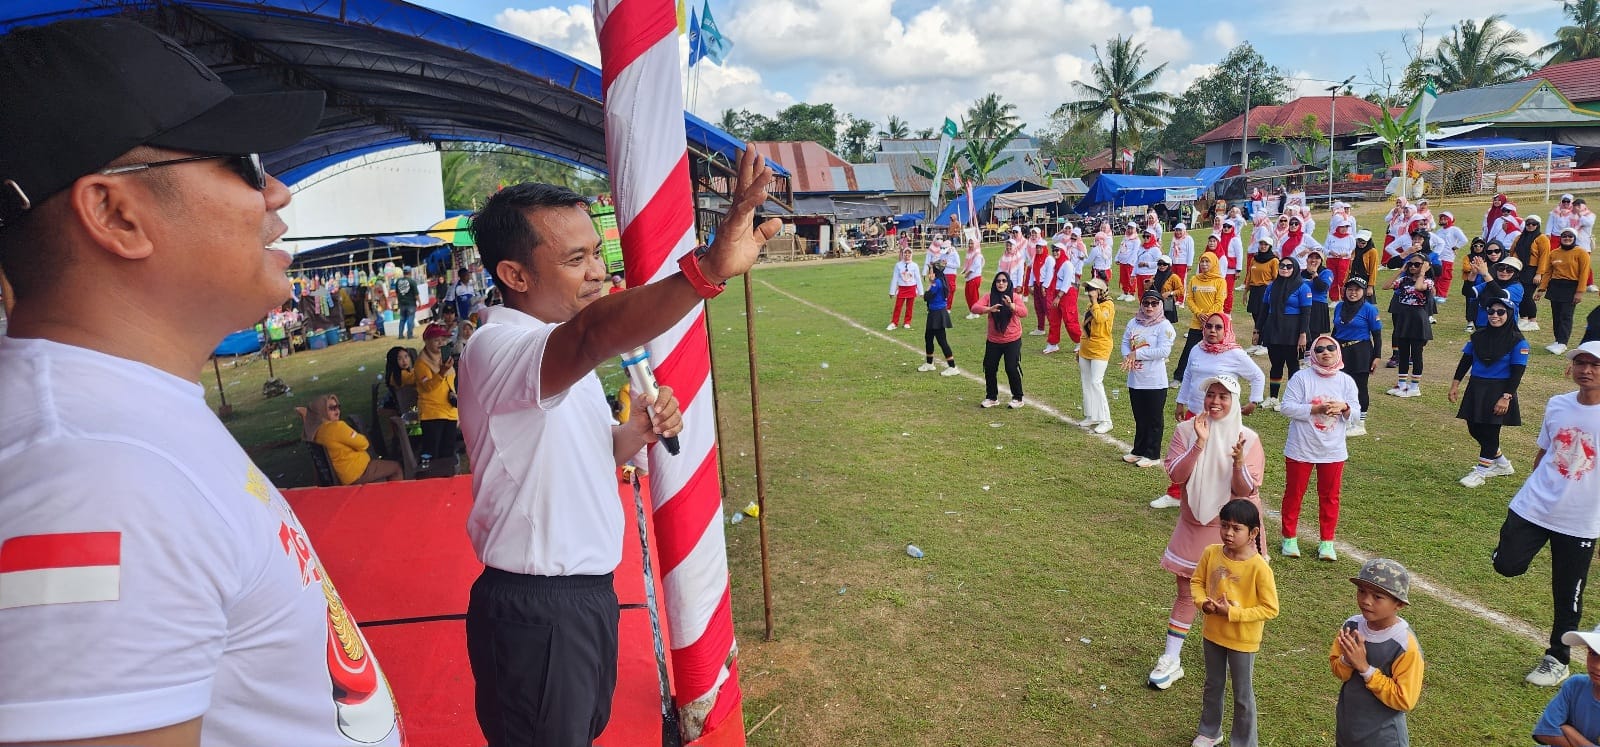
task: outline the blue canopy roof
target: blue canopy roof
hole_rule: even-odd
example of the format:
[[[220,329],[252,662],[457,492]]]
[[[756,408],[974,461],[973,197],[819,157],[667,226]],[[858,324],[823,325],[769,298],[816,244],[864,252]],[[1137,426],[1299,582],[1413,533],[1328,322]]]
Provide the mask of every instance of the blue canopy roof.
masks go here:
[[[1493,146],[1486,149],[1487,158],[1504,159],[1526,159],[1545,158],[1548,147],[1551,158],[1572,158],[1576,152],[1576,146],[1555,144],[1548,146],[1543,144],[1533,145],[1513,138],[1503,137],[1487,137],[1483,138],[1462,138],[1447,140],[1428,140],[1429,145],[1442,147],[1449,146],[1472,146],[1476,147]]]
[[[933,222],[938,225],[944,225],[948,223],[951,215],[954,214],[962,224],[968,223],[970,219],[967,200],[964,194],[956,197],[946,204]],[[979,186],[973,188],[973,203],[979,210],[988,205],[995,195],[1004,192],[1018,183],[1013,181],[1011,184]]]
[[[1120,207],[1147,205],[1167,201],[1167,189],[1197,188],[1203,192],[1232,167],[1227,165],[1202,169],[1192,177],[1135,175],[1127,174],[1102,173],[1074,208],[1076,212],[1083,213],[1098,205],[1109,204]]]
[[[323,168],[366,153],[412,143],[488,142],[502,144],[605,174],[601,77],[598,68],[517,36],[445,13],[394,0],[16,0],[0,6],[0,31],[76,17],[118,15],[132,18],[172,36],[218,72],[235,91],[314,89],[326,91],[328,105],[316,133],[294,147],[264,155],[269,170],[291,184]],[[691,114],[684,115],[689,146],[733,163],[744,143]]]

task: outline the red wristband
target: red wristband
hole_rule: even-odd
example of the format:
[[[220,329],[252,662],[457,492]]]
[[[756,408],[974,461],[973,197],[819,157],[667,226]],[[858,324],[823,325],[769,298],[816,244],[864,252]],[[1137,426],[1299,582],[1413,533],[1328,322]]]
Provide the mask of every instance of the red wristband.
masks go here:
[[[684,254],[678,262],[680,271],[685,279],[689,281],[696,293],[702,298],[708,300],[714,298],[724,291],[727,283],[712,284],[705,276],[699,264],[699,258],[707,249],[702,246],[693,251]]]

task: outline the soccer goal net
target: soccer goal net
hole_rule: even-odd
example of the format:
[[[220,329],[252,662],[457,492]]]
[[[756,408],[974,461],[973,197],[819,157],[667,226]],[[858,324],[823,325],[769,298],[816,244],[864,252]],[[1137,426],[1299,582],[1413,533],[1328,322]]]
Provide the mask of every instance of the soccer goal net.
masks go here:
[[[1424,149],[1407,149],[1404,153],[1409,170],[1400,177],[1410,195],[1420,188],[1423,194],[1442,198],[1518,192],[1543,192],[1545,201],[1550,198],[1552,171],[1568,164],[1552,162],[1553,143],[1549,141],[1531,141],[1511,144],[1431,147]]]

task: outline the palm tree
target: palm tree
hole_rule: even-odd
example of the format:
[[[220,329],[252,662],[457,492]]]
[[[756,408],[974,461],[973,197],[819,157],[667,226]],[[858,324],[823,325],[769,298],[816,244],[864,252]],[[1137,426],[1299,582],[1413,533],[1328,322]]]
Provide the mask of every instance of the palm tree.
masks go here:
[[[909,126],[906,122],[895,115],[890,115],[887,122],[886,129],[878,132],[879,139],[904,139],[908,138],[910,134],[910,130]]]
[[[1153,90],[1156,80],[1166,67],[1166,62],[1146,72],[1140,70],[1146,51],[1143,45],[1119,36],[1107,41],[1107,53],[1103,58],[1097,46],[1093,47],[1097,59],[1091,69],[1092,84],[1074,81],[1074,90],[1084,98],[1063,104],[1057,111],[1075,117],[1075,130],[1085,131],[1099,123],[1107,113],[1111,115],[1111,146],[1114,162],[1117,156],[1119,129],[1123,122],[1127,123],[1129,145],[1139,147],[1139,130],[1161,127],[1174,100],[1170,94]]]
[[[1550,55],[1547,65],[1600,57],[1600,0],[1569,0],[1563,3],[1564,14],[1574,23],[1559,28],[1555,33],[1556,40],[1536,51],[1538,55]]]
[[[441,172],[446,209],[454,210],[477,209],[480,197],[484,196],[485,186],[482,182],[483,170],[483,162],[475,158],[476,153],[466,150],[446,150],[441,153]]]
[[[1022,126],[1014,126],[989,139],[969,139],[959,155],[967,164],[966,176],[976,183],[981,184],[985,182],[990,174],[1014,160],[1015,156],[1000,157],[1001,154],[1014,139],[1021,135]]]
[[[965,137],[975,139],[996,139],[1005,131],[1021,128],[1014,104],[1002,102],[998,94],[990,93],[979,99],[969,108],[963,127]]]
[[[1532,67],[1526,54],[1515,48],[1528,42],[1526,35],[1504,22],[1504,16],[1496,14],[1485,18],[1481,24],[1471,19],[1464,19],[1452,28],[1450,35],[1441,40],[1426,65],[1428,72],[1438,84],[1438,91],[1442,93],[1514,81]]]

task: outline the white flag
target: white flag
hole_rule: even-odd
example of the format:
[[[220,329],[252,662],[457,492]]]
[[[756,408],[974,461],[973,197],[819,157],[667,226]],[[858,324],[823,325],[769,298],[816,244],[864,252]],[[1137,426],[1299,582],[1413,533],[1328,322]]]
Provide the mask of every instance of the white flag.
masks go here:
[[[951,119],[946,118],[941,132],[939,149],[931,182],[930,191],[930,202],[933,210],[937,210],[940,203],[942,180],[942,175],[952,147],[953,140],[957,134],[957,126]]]

